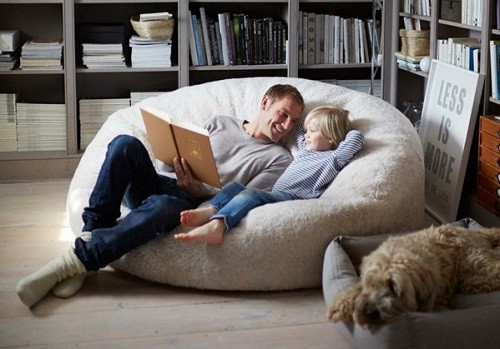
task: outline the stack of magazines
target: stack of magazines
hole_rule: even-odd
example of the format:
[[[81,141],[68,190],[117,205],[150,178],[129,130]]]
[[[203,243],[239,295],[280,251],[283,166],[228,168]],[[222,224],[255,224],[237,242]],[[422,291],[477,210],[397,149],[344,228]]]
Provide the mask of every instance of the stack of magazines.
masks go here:
[[[130,107],[130,98],[116,98],[114,99],[81,99],[79,102],[80,110],[79,114],[80,124],[80,149],[85,149],[92,140],[108,117],[116,111],[120,109]]]
[[[123,48],[121,43],[82,43],[83,53],[82,59],[85,66],[90,69],[96,69],[119,68],[126,67],[125,59],[123,53]]]
[[[164,91],[153,91],[147,92],[131,91],[130,94],[130,105],[134,105],[146,99],[152,97],[156,97],[166,92]]]
[[[64,104],[49,104],[27,103],[17,103],[17,124],[18,146],[18,151],[39,151],[66,150],[66,108]]]
[[[20,65],[22,70],[62,70],[62,51],[63,45],[62,40],[49,40],[33,39],[26,42],[22,47]]]
[[[132,50],[131,59],[132,67],[171,67],[171,52],[172,42],[171,38],[160,38],[152,39],[141,37],[133,34],[129,40],[129,44]]]
[[[16,94],[12,93],[2,93],[0,96],[0,152],[11,151],[17,151],[17,140],[16,117]]]

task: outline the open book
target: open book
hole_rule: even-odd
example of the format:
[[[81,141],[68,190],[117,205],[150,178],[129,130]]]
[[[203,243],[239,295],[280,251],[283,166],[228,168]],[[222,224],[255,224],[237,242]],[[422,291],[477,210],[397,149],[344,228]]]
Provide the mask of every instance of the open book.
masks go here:
[[[164,112],[148,107],[143,107],[141,111],[149,140],[155,157],[173,168],[174,164],[173,160],[175,157],[185,159],[189,165],[194,178],[218,188],[222,188],[211,146],[208,131],[202,128],[192,124],[173,122]]]

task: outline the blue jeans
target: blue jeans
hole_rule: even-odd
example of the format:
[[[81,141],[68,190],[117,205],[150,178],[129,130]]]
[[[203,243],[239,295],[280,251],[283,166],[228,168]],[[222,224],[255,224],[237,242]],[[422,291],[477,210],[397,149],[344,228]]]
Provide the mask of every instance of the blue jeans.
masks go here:
[[[177,180],[157,174],[145,146],[137,139],[127,135],[119,135],[109,143],[106,156],[95,185],[89,199],[89,206],[85,208],[82,216],[84,223],[83,231],[92,231],[91,241],[87,242],[78,237],[75,242],[75,253],[85,266],[87,270],[98,270],[119,258],[125,254],[149,241],[161,233],[170,231],[179,224],[181,211],[195,208],[199,203],[177,185]],[[124,218],[117,223],[120,214],[120,206],[123,200],[132,211]]]
[[[277,191],[266,191],[254,188],[248,188],[236,182],[230,182],[208,203],[219,211],[210,219],[223,219],[226,226],[227,230],[231,229],[239,223],[247,214],[253,208],[270,203],[274,203],[289,200],[295,200],[299,198],[296,195],[289,193]]]

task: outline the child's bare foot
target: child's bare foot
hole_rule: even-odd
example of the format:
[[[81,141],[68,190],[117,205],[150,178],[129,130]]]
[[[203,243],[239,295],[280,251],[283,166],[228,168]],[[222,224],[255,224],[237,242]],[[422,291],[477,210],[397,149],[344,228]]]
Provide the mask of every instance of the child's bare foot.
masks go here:
[[[208,206],[206,207],[200,208],[192,210],[185,210],[180,213],[180,221],[182,225],[186,226],[197,227],[202,225],[208,223],[210,218],[217,212],[216,208],[212,206]]]
[[[177,240],[185,242],[194,242],[201,241],[216,245],[217,244],[221,244],[223,240],[223,234],[225,226],[223,220],[219,219],[215,219],[211,221],[192,230],[187,233],[183,233],[175,234],[174,237]]]

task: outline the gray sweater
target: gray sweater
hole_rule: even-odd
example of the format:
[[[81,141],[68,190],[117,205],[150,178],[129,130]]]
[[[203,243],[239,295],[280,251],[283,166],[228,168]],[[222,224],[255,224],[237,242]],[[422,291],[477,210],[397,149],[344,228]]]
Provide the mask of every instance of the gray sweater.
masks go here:
[[[279,143],[259,140],[252,137],[247,133],[243,127],[244,121],[226,116],[214,116],[206,121],[204,127],[209,131],[212,149],[214,154],[222,185],[225,185],[231,181],[235,181],[247,186],[258,188],[265,190],[271,190],[275,182],[293,160],[290,152]],[[207,189],[206,187],[203,194],[207,194]],[[210,193],[215,193],[212,187]]]

